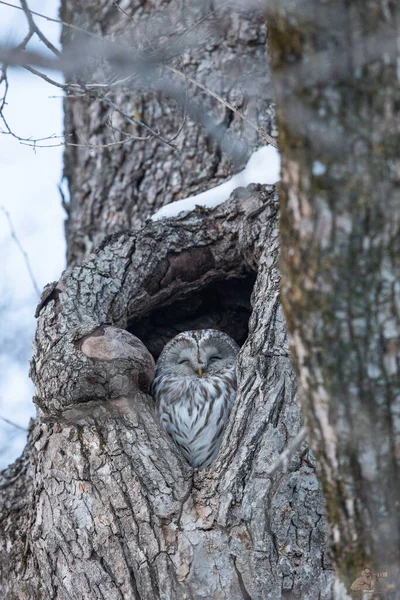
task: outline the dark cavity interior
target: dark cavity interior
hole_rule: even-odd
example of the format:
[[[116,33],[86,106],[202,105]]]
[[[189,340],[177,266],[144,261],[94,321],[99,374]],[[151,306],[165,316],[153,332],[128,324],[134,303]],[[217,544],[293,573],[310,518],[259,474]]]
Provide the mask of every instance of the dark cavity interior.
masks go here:
[[[224,332],[229,335],[241,346],[248,336],[248,323],[251,312],[250,299],[256,276],[255,274],[249,274],[245,277],[219,281],[213,283],[195,292],[183,300],[179,300],[152,312],[141,319],[129,323],[128,330],[142,340],[156,360],[167,342],[182,331],[213,328]]]

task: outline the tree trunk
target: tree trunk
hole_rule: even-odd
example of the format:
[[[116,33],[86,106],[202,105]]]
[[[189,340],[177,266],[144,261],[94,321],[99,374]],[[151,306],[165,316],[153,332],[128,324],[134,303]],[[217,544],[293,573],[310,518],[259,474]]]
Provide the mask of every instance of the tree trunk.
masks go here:
[[[249,190],[239,190],[229,202],[212,211],[198,211],[177,219],[151,223],[139,232],[112,236],[81,266],[66,271],[57,285],[49,286],[38,309],[39,318],[32,372],[36,385],[40,418],[33,432],[32,460],[34,488],[33,501],[24,507],[30,522],[23,558],[13,555],[14,567],[2,575],[2,588],[10,597],[79,599],[84,598],[273,598],[288,597],[331,598],[331,574],[326,556],[323,499],[314,470],[316,464],[305,443],[288,458],[286,470],[273,463],[299,432],[301,421],[279,299],[277,260],[277,202],[273,187],[254,187]],[[246,297],[253,286],[249,335],[238,360],[239,391],[220,453],[212,468],[194,472],[159,427],[153,415],[152,399],[146,394],[152,374],[152,360],[146,348],[130,332],[149,332],[142,341],[158,352],[150,340],[165,336],[166,327],[185,327],[185,321],[222,323],[202,300],[202,291],[212,291],[223,316],[227,285],[240,285],[244,294],[230,297],[231,312],[242,325],[248,320]],[[2,526],[6,552],[10,523],[16,509],[11,506]],[[164,307],[164,320],[154,317],[157,308]],[[18,536],[14,519],[12,536]]]
[[[0,590],[4,598],[80,600],[103,598],[156,600],[195,599],[332,599],[333,572],[327,553],[323,496],[315,472],[315,460],[301,434],[301,411],[287,344],[286,327],[279,298],[278,245],[278,204],[273,186],[255,186],[237,190],[227,202],[214,210],[200,209],[174,219],[147,223],[141,230],[133,229],[150,211],[172,199],[202,190],[227,177],[231,168],[215,146],[207,146],[207,136],[192,122],[183,134],[179,159],[157,141],[135,142],[128,153],[124,146],[92,150],[69,147],[66,152],[66,167],[71,193],[67,231],[70,269],[44,291],[40,305],[32,368],[39,417],[31,431],[26,455],[3,474],[0,490]],[[164,343],[179,331],[199,327],[216,327],[232,335],[242,346],[238,361],[239,390],[217,460],[210,469],[192,470],[168,437],[159,428],[148,391],[155,359]],[[227,14],[229,33],[188,67],[212,87],[213,64],[227,61],[236,53],[255,59],[263,46],[262,25],[251,26],[246,15]],[[75,131],[90,143],[109,143],[104,110],[97,104],[66,100],[66,132]],[[97,21],[103,33],[118,32],[115,9],[64,1],[63,18],[83,26]],[[166,101],[154,96],[143,103],[143,119],[154,125],[158,114],[165,118],[164,135],[178,127],[180,116]],[[269,114],[260,102],[259,123],[269,123]],[[235,132],[239,126],[236,117],[229,125]],[[217,91],[229,93],[224,81]],[[101,241],[96,251],[89,255],[92,246]]]
[[[400,358],[400,261],[399,122],[398,47],[400,4],[377,0],[352,3],[338,0],[329,3],[295,2],[290,8],[276,2],[270,21],[272,68],[277,100],[282,159],[281,214],[283,299],[311,444],[316,453],[325,494],[336,558],[344,578],[350,583],[364,567],[387,572],[399,586],[400,548],[399,426]]]
[[[69,217],[66,226],[68,264],[78,263],[108,234],[141,226],[145,218],[167,203],[201,192],[225,181],[241,165],[233,164],[227,151],[240,143],[243,147],[242,160],[266,142],[249,124],[202,90],[171,72],[160,69],[151,78],[135,80],[136,89],[112,93],[112,98],[127,114],[134,114],[166,138],[172,138],[183,124],[182,132],[174,141],[175,151],[155,138],[110,146],[122,136],[110,126],[110,121],[125,132],[143,136],[146,130],[131,125],[114,111],[98,100],[69,98],[65,100],[65,132],[67,141],[106,146],[97,148],[67,146],[65,154],[65,171],[70,191]],[[133,0],[122,12],[111,2],[64,0],[62,4],[62,19],[114,41],[125,48],[159,51],[164,62],[170,44],[179,44],[180,57],[170,60],[169,64],[234,105],[261,128],[271,133],[273,125],[272,93],[266,59],[266,29],[262,15],[254,11],[238,12],[210,1],[174,0],[167,2]],[[206,122],[206,129],[189,118],[184,120],[185,111],[168,92],[169,81],[183,91],[189,107],[197,107],[197,118]],[[67,48],[82,41],[82,36],[73,29],[64,28],[63,41]],[[221,144],[216,144],[211,133],[216,130],[222,135]],[[96,83],[102,75],[97,73]]]

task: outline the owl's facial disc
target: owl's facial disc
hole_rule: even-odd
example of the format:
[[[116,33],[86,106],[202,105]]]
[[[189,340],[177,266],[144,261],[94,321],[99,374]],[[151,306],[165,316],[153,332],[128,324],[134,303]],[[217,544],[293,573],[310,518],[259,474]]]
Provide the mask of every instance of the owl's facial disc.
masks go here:
[[[232,353],[230,348],[225,348],[224,345],[208,344],[199,348],[199,362],[203,363],[199,367],[203,367],[205,374],[212,374],[217,373],[226,366],[226,360],[231,361]]]
[[[185,369],[186,372],[191,375],[195,374],[200,377],[202,377],[208,365],[196,361],[193,357],[188,358],[185,354],[185,352],[182,352],[177,361],[178,365],[180,365],[181,369]]]
[[[202,377],[207,373],[207,370],[210,363],[210,359],[203,353],[194,352],[185,348],[178,353],[176,361],[180,373],[187,375]],[[215,361],[218,357],[214,356],[213,358]]]
[[[194,362],[193,350],[190,348],[180,348],[178,347],[173,357],[171,363],[175,365],[175,371],[181,375],[186,376],[190,376],[197,375],[197,371],[198,367]]]
[[[207,330],[203,331],[187,332],[178,336],[167,346],[159,363],[162,368],[164,373],[169,372],[175,376],[187,377],[199,379],[200,378],[219,376],[234,365],[235,358],[239,348],[235,346],[235,342],[220,332],[212,330]]]

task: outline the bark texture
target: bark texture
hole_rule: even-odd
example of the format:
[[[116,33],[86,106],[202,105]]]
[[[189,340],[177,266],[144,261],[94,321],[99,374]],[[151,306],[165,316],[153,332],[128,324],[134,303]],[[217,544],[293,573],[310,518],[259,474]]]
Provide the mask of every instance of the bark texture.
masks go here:
[[[286,330],[279,299],[278,248],[278,205],[274,188],[253,186],[237,191],[229,201],[214,211],[198,210],[176,219],[150,223],[138,233],[113,235],[81,265],[66,271],[59,282],[47,288],[38,309],[39,318],[32,369],[40,415],[33,432],[32,461],[34,491],[27,504],[12,506],[13,495],[5,488],[6,509],[1,522],[0,588],[5,598],[115,599],[223,599],[332,598],[332,574],[326,554],[323,496],[315,473],[315,461],[305,443],[290,456],[286,467],[272,468],[278,455],[293,441],[301,426],[300,406],[296,397],[296,383],[288,352]],[[210,469],[193,471],[155,421],[152,398],[146,394],[153,367],[152,357],[134,335],[144,318],[162,305],[165,310],[196,304],[198,292],[231,279],[239,281],[255,275],[249,333],[238,360],[239,391],[217,461]],[[27,536],[24,544],[15,545],[20,523]],[[7,573],[11,547],[14,566]]]
[[[169,140],[184,126],[175,141],[176,151],[154,138],[117,146],[116,140],[124,139],[124,134],[114,130],[111,125],[128,134],[146,135],[144,128],[133,126],[99,100],[70,98],[65,100],[65,128],[66,140],[76,144],[93,144],[101,147],[94,148],[68,146],[65,153],[65,171],[70,191],[69,215],[66,226],[68,264],[75,264],[96,247],[106,234],[135,228],[142,225],[143,220],[165,204],[203,191],[221,183],[244,164],[232,164],[230,153],[234,146],[240,147],[243,159],[266,142],[248,124],[195,85],[160,67],[153,72],[143,72],[122,89],[118,87],[108,95],[122,110],[142,120]],[[262,13],[252,10],[234,10],[223,2],[184,0],[119,2],[120,10],[111,2],[64,0],[62,4],[62,20],[88,30],[134,53],[138,51],[160,54],[158,64],[163,63],[174,67],[221,96],[243,112],[252,121],[270,133],[274,133],[272,99],[266,56],[266,29]],[[73,29],[63,28],[63,45],[68,48],[85,40],[85,36]],[[113,73],[102,73],[99,68],[89,79],[100,84]],[[187,102],[188,118],[184,120],[182,101]],[[220,144],[215,144],[211,129],[221,137]],[[182,97],[179,104],[171,92],[172,88]]]
[[[67,230],[69,268],[57,282],[46,287],[38,311],[38,323],[32,367],[39,417],[32,430],[26,455],[3,474],[0,483],[0,595],[10,600],[85,599],[171,600],[211,598],[218,600],[332,599],[332,569],[327,554],[323,496],[315,472],[315,461],[305,442],[282,463],[275,460],[295,440],[301,426],[301,412],[287,345],[286,328],[279,297],[277,197],[274,188],[254,186],[238,192],[214,212],[200,209],[175,219],[137,226],[162,204],[203,190],[229,177],[233,166],[204,131],[189,119],[177,140],[178,154],[154,139],[127,145],[92,148],[66,147],[65,171],[70,187]],[[120,2],[128,17],[109,2],[63,0],[62,18],[129,46],[130,35],[136,44],[160,46],[183,35],[195,21],[201,42],[190,43],[178,62],[180,68],[229,100],[270,131],[271,109],[268,91],[259,88],[258,72],[265,74],[265,27],[254,13],[236,13],[227,8],[207,19],[215,3],[162,2]],[[182,329],[214,326],[227,332],[243,345],[238,361],[239,391],[217,461],[209,470],[193,471],[155,421],[152,398],[147,394],[154,361],[164,343]],[[166,137],[176,132],[183,120],[175,104],[158,91],[144,93],[139,85],[135,93],[119,91],[110,96],[130,114],[135,113]],[[66,139],[106,145],[115,141],[107,120],[110,114],[100,102],[73,98],[66,100]],[[189,88],[191,102],[202,101],[206,112],[212,109],[230,134],[242,133],[251,150],[261,142],[236,116]],[[234,66],[248,78],[235,78]],[[124,123],[113,116],[113,124],[124,129]],[[72,37],[64,30],[65,43]]]
[[[329,3],[295,2],[290,6],[275,5],[270,22],[272,68],[279,113],[280,145],[282,152],[281,212],[283,299],[312,447],[316,452],[324,488],[336,557],[344,577],[351,583],[364,567],[387,572],[399,586],[400,548],[400,490],[399,486],[400,436],[400,267],[399,116],[400,96],[397,41],[400,33],[400,4],[377,0],[366,3],[336,0]]]

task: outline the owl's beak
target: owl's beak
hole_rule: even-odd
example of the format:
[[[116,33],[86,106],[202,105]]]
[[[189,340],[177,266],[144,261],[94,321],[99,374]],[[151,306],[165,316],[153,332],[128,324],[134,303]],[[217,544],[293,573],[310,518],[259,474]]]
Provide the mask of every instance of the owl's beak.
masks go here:
[[[203,375],[203,369],[201,368],[199,368],[198,371],[197,370],[199,376],[202,377]]]

